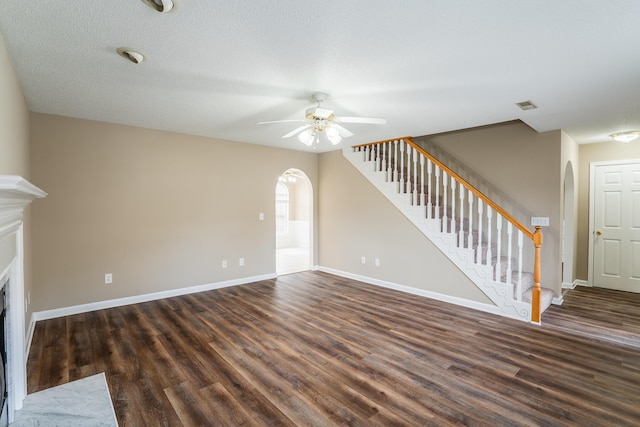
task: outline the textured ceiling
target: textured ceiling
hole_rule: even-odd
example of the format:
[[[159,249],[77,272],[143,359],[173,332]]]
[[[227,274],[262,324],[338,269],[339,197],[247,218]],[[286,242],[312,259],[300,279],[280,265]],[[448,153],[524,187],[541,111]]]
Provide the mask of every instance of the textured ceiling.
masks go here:
[[[343,116],[385,117],[387,125],[344,125],[356,134],[338,147],[407,135],[424,135],[519,119],[538,131],[563,129],[579,143],[607,141],[612,132],[640,129],[640,0],[439,0],[350,0],[313,2],[298,0],[175,0],[175,9],[165,14],[155,12],[140,0],[96,0],[32,1],[0,0],[0,26],[31,111],[40,112],[296,149],[307,149],[295,138],[281,139],[296,123],[256,125],[258,121],[302,118],[314,91],[325,91],[332,96],[322,105]],[[136,66],[114,53],[122,45],[143,52],[147,60]],[[514,103],[531,99],[540,108],[522,112]],[[334,149],[325,141],[316,150]]]

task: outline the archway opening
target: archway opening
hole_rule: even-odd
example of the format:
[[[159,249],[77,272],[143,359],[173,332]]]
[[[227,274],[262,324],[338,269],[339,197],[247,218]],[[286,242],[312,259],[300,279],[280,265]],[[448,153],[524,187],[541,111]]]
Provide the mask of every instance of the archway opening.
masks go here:
[[[312,264],[312,215],[313,209],[312,205],[313,197],[312,185],[305,173],[297,169],[289,169],[280,176],[275,188],[276,224],[276,273],[280,275],[309,270]]]

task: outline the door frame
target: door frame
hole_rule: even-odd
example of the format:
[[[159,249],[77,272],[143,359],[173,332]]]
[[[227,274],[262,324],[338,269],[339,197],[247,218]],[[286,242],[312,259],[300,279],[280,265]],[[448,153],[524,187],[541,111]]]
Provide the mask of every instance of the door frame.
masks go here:
[[[589,231],[588,266],[588,282],[589,286],[594,286],[594,241],[595,221],[594,217],[595,207],[595,172],[597,167],[602,166],[619,165],[636,164],[640,165],[640,159],[627,159],[625,160],[617,160],[593,162],[590,163],[589,185]]]

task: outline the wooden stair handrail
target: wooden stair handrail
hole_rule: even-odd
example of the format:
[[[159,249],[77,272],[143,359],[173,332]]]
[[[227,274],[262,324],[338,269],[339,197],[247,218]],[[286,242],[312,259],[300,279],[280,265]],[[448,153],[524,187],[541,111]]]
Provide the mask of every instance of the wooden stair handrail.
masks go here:
[[[403,140],[413,148],[432,162],[463,186],[469,190],[522,232],[526,236],[533,242],[535,248],[534,257],[534,284],[532,288],[532,300],[531,321],[537,323],[541,323],[541,274],[540,253],[542,242],[542,234],[540,226],[536,226],[534,232],[531,231],[522,224],[515,218],[498,205],[483,193],[453,171],[414,142],[410,136],[397,138],[352,146],[353,149],[379,145],[386,143]]]

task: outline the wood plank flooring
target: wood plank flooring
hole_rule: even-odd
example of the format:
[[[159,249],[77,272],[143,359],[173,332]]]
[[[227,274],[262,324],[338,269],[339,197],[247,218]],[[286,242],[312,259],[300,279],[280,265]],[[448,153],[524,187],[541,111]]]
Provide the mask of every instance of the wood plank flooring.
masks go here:
[[[105,371],[120,426],[322,426],[345,425],[374,426],[640,426],[640,295],[589,288],[568,291],[564,306],[549,308],[540,327],[318,272],[306,272],[246,285],[38,322],[28,361],[28,385],[29,393]]]

